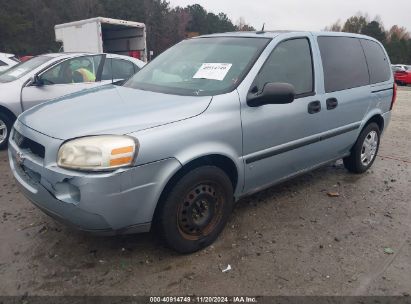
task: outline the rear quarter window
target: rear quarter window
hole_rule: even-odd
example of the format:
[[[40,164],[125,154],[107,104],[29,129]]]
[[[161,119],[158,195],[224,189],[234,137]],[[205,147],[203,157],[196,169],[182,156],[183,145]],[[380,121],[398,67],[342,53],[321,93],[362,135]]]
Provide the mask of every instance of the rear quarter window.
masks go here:
[[[361,44],[364,50],[370,74],[370,80],[371,84],[374,84],[387,81],[391,78],[391,71],[389,63],[384,51],[381,46],[377,43],[371,40],[361,39]]]
[[[113,79],[128,79],[135,74],[134,65],[134,64],[128,61],[120,59],[112,59],[112,67]]]
[[[364,86],[369,84],[369,75],[364,53],[363,49],[358,38],[344,37],[319,36],[318,41],[323,65],[325,90],[327,93]]]

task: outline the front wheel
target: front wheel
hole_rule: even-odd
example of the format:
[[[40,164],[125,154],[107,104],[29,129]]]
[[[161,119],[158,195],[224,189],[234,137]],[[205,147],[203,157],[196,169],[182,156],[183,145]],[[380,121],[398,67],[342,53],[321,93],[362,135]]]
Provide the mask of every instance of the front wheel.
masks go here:
[[[218,236],[223,229],[230,215],[233,205],[233,187],[231,182],[227,175],[219,168],[212,166],[205,166],[194,169],[186,174],[177,182],[164,201],[160,203],[159,210],[156,220],[157,227],[161,237],[164,239],[167,246],[181,253],[191,253],[199,250],[211,244]]]
[[[370,123],[363,129],[351,151],[351,155],[343,159],[345,167],[351,172],[356,173],[363,173],[369,169],[372,165],[375,160],[376,156],[378,152],[380,140],[380,129],[376,123]]]
[[[0,150],[2,150],[6,149],[8,143],[8,139],[10,134],[10,132],[13,122],[9,117],[9,116],[1,112],[0,113]]]

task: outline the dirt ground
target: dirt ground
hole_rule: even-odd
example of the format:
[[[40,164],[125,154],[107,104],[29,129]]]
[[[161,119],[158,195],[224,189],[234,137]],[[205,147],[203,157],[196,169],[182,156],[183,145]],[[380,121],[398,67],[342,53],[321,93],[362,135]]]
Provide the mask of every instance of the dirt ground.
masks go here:
[[[383,139],[379,155],[370,171],[360,176],[349,174],[340,161],[240,201],[227,227],[213,246],[196,254],[182,256],[162,247],[152,234],[116,237],[98,237],[72,230],[54,221],[29,203],[18,191],[9,168],[6,152],[0,152],[0,295],[251,295],[410,295],[411,288],[411,88],[401,88],[393,114],[392,121]],[[339,197],[328,197],[327,192],[338,192]],[[225,273],[221,272],[229,263],[233,269]]]

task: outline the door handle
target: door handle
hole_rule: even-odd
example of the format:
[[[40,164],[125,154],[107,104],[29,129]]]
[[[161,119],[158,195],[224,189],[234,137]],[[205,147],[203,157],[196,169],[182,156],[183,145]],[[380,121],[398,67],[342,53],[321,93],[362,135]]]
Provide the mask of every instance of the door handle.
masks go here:
[[[317,113],[321,111],[321,105],[320,101],[313,101],[308,104],[308,112],[309,114],[313,114]]]
[[[327,110],[331,110],[336,108],[338,105],[338,100],[335,98],[330,98],[326,100]]]

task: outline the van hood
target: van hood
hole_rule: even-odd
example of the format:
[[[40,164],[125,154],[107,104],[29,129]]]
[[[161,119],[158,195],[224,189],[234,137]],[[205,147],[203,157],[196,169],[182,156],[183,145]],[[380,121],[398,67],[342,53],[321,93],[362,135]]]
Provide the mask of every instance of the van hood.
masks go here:
[[[201,114],[208,107],[212,98],[208,96],[185,96],[171,95],[109,85],[98,88],[88,90],[73,94],[41,104],[28,110],[18,117],[19,121],[28,127],[51,137],[63,140],[90,135],[113,134],[125,134],[174,122],[192,117]]]

